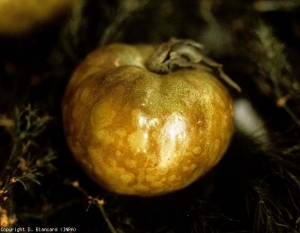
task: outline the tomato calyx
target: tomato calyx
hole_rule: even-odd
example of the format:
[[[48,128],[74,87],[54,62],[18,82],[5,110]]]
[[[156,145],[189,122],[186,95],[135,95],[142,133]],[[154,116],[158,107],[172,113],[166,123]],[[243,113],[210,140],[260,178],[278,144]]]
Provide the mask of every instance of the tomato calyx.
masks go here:
[[[238,84],[233,81],[228,75],[226,75],[222,68],[223,66],[215,61],[203,55],[201,51],[204,49],[204,46],[201,44],[192,40],[184,39],[183,40],[172,38],[166,43],[160,45],[147,61],[146,65],[149,70],[156,73],[166,74],[182,68],[195,68],[199,67],[204,68],[212,72],[216,70],[218,73],[219,78],[223,79],[226,83],[235,89],[239,92],[241,92],[241,89]]]

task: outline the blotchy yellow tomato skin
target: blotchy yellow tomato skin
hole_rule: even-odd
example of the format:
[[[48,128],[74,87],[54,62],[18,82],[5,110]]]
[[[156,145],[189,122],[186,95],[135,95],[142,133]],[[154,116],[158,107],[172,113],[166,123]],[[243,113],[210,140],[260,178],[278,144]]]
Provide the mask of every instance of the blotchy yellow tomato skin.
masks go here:
[[[155,49],[151,46],[134,46],[115,44],[98,49],[85,59],[74,73],[67,87],[66,93],[62,104],[64,127],[67,140],[75,158],[91,178],[106,189],[122,194],[145,196],[155,196],[179,190],[187,186],[213,168],[223,156],[229,144],[233,130],[233,116],[232,101],[225,87],[211,74],[203,69],[183,69],[164,75],[153,73],[146,69],[144,65],[147,58]]]

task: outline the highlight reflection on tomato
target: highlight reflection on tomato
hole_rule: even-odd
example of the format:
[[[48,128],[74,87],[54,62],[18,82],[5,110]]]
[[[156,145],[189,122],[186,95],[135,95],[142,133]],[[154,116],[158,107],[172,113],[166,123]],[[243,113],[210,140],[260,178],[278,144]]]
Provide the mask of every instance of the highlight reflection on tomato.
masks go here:
[[[203,64],[203,58],[198,51],[197,43],[189,41],[174,40],[157,48],[150,45],[137,45],[113,44],[100,48],[88,55],[76,70],[70,80],[62,103],[64,128],[67,140],[75,159],[92,179],[107,189],[122,194],[149,196],[160,195],[184,188],[213,168],[223,156],[230,142],[233,130],[233,116],[232,101],[227,90],[211,71],[211,67],[217,67],[220,71],[218,64],[208,60],[208,65]]]

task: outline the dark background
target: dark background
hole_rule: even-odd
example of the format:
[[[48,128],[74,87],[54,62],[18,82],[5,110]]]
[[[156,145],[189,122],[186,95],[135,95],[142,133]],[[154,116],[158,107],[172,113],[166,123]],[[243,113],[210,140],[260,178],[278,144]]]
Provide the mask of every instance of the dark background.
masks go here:
[[[2,216],[12,220],[9,226],[22,227],[76,227],[77,232],[111,232],[93,198],[103,199],[106,213],[116,232],[133,233],[161,233],[278,232],[300,232],[300,134],[300,84],[299,80],[300,40],[300,1],[208,0],[122,0],[89,0],[82,6],[80,14],[69,16],[41,26],[23,35],[0,35],[0,147],[0,208]],[[193,39],[205,45],[204,54],[224,65],[225,72],[242,87],[242,94],[231,89],[233,99],[247,99],[261,120],[266,133],[260,137],[237,127],[230,147],[220,164],[207,175],[184,190],[164,196],[152,198],[129,197],[110,193],[93,183],[75,163],[64,139],[61,122],[60,104],[65,86],[73,71],[83,58],[96,47],[115,42],[160,44],[172,37]],[[22,157],[26,162],[26,168],[22,167]],[[80,186],[75,187],[73,181],[78,181]],[[23,146],[29,142],[28,150]]]

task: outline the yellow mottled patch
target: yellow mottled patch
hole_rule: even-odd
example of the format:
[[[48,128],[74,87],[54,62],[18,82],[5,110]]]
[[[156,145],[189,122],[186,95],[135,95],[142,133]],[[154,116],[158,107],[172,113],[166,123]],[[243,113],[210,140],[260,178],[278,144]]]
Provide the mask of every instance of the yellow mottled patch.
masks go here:
[[[183,166],[182,170],[184,171],[182,172],[192,172],[196,169],[197,165],[195,164],[188,164],[187,166]]]
[[[216,102],[219,104],[220,109],[222,109],[222,110],[227,108],[229,106],[226,104],[227,102],[223,100],[225,99],[220,96],[216,94],[215,95]]]
[[[190,171],[190,166],[183,166],[182,170],[185,172]]]
[[[118,128],[115,132],[118,137],[123,138],[127,135],[127,133],[125,129],[123,128]]]
[[[103,163],[103,157],[100,155],[103,155],[103,150],[100,149],[96,147],[90,146],[88,148],[87,146],[88,155],[89,153],[90,162],[93,163],[94,163],[95,167],[94,167],[95,169],[102,166],[101,165],[100,163]]]
[[[117,161],[114,159],[110,159],[109,161],[109,165],[113,167],[116,167],[117,165]]]
[[[197,165],[195,164],[191,164],[190,166],[190,170],[193,171],[197,168]]]
[[[150,189],[151,188],[145,185],[139,184],[138,184],[134,186],[134,189],[140,192],[148,192]]]
[[[200,154],[202,152],[202,148],[200,147],[195,147],[192,152],[195,154]]]
[[[126,165],[131,168],[135,168],[137,165],[137,161],[136,161],[132,159],[126,159],[125,162]]]
[[[210,148],[210,152],[211,158],[213,158],[219,153],[220,145],[220,141],[219,139],[215,139],[211,145]]]
[[[119,174],[117,174],[116,169],[117,169],[116,167],[112,168],[107,167],[103,167],[104,172],[105,170],[106,175],[110,176],[111,177],[119,176]],[[101,173],[99,169],[98,173],[100,177],[102,177],[100,176],[104,173],[102,171]]]
[[[172,182],[173,181],[178,177],[176,175],[172,175],[168,177],[168,180]]]
[[[160,177],[154,174],[149,174],[147,175],[146,176],[146,181],[151,182],[158,181]]]
[[[133,109],[131,113],[132,115],[132,124],[135,125],[136,123],[136,121],[137,123],[139,119],[142,114],[142,113],[141,109]]]
[[[73,145],[71,147],[74,154],[75,155],[82,156],[85,152],[80,143],[76,139],[72,140],[73,139],[72,137],[68,137],[69,142]]]
[[[163,167],[165,168],[160,167],[159,169],[157,168],[147,168],[146,170],[147,174],[155,174],[161,176],[165,175],[169,172],[169,168],[167,167]]]
[[[80,98],[82,101],[86,101],[90,99],[91,98],[91,94],[89,88],[85,88],[82,92],[80,96]]]
[[[78,102],[79,96],[80,98],[81,93],[80,89],[77,89],[77,90],[74,95],[73,102],[76,102],[74,103]]]
[[[135,132],[131,133],[128,137],[128,142],[131,150],[133,154],[140,153],[144,153],[148,151],[149,147],[148,139],[148,135],[142,130],[136,130]]]
[[[150,183],[150,186],[155,188],[162,187],[163,187],[163,182],[156,181],[158,182],[154,182]]]
[[[120,177],[122,181],[123,182],[129,184],[127,183],[133,182],[135,178],[134,174],[130,173],[125,173],[127,174],[122,174]]]
[[[111,103],[110,103],[107,101],[103,102],[97,102],[92,110],[90,119],[91,121],[92,126],[96,127],[97,129],[106,127],[111,125],[115,116],[116,116],[116,111],[112,110],[111,107]]]
[[[119,157],[123,155],[124,154],[120,151],[118,149],[115,153],[116,156]]]
[[[114,138],[113,137],[109,131],[109,130],[104,129],[102,130],[96,131],[95,134],[98,140],[106,145],[110,144],[114,142]]]

